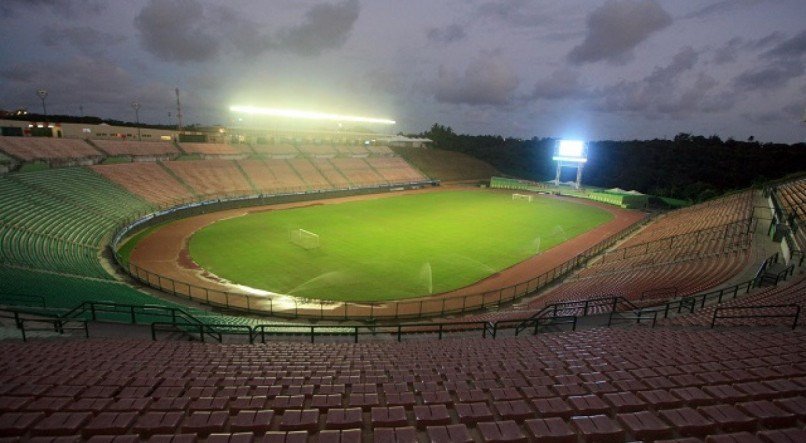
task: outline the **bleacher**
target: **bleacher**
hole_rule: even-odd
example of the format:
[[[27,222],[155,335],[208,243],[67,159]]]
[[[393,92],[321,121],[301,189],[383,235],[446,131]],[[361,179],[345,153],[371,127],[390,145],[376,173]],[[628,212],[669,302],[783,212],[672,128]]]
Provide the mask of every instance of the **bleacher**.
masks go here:
[[[41,161],[56,162],[85,161],[91,163],[97,162],[104,156],[85,141],[81,139],[68,139],[41,137],[0,137],[0,150],[12,157],[25,162]]]
[[[790,320],[782,320],[782,316],[793,316],[797,310],[793,305],[798,305],[802,308],[806,308],[806,275],[798,274],[791,283],[778,285],[764,288],[751,294],[727,301],[715,306],[711,306],[691,314],[674,317],[668,321],[668,325],[697,326],[710,326],[713,320],[714,312],[718,307],[720,311],[719,315],[725,317],[741,317],[719,319],[717,325],[722,326],[767,326],[794,323]],[[801,325],[805,324],[802,313],[796,324]]]
[[[798,179],[781,184],[773,189],[776,197],[774,203],[781,206],[777,209],[784,212],[778,221],[787,224],[791,233],[790,237],[794,242],[790,247],[802,252],[806,250],[806,179]]]
[[[621,247],[628,247],[634,245],[682,235],[693,232],[721,226],[751,218],[753,211],[753,191],[745,191],[704,203],[675,211],[669,213],[652,224],[652,229],[646,229],[624,243]]]
[[[289,165],[288,161],[279,159],[272,159],[270,160],[266,160],[265,162],[271,172],[280,183],[287,184],[288,188],[293,189],[302,190],[306,189],[306,184],[297,172]]]
[[[572,333],[549,334],[526,338],[430,340],[400,343],[318,344],[274,342],[263,345],[226,345],[163,341],[113,340],[10,342],[0,343],[0,435],[24,440],[60,437],[96,441],[163,441],[254,442],[379,442],[570,442],[677,441],[742,442],[746,441],[793,442],[806,439],[806,371],[802,356],[806,349],[806,334],[802,331],[762,330],[595,329]]]
[[[309,189],[332,189],[333,185],[322,174],[311,161],[305,158],[294,158],[288,160],[288,163],[293,170],[298,174],[307,185]]]
[[[426,178],[423,174],[415,169],[404,160],[398,157],[370,157],[365,159],[372,169],[376,172],[385,180],[391,183],[405,183],[425,180]]]
[[[140,197],[158,206],[168,206],[191,200],[195,197],[190,191],[163,167],[158,163],[143,163],[100,165],[89,166],[93,170],[125,188],[131,193]]]
[[[282,144],[253,144],[252,149],[259,154],[267,155],[273,158],[291,158],[300,155],[300,152],[297,148],[290,144],[280,143]]]
[[[178,150],[172,142],[166,141],[144,141],[122,140],[109,140],[100,139],[90,141],[103,152],[110,156],[154,157],[160,158],[163,157],[169,157],[174,158],[180,154]]]
[[[334,156],[338,153],[333,146],[329,144],[301,144],[299,147],[299,151],[306,155],[310,156],[319,157],[330,157]]]
[[[64,168],[51,170],[16,174],[9,177],[0,178],[0,234],[3,246],[0,252],[2,263],[99,278],[110,278],[99,262],[99,251],[115,227],[125,218],[153,210],[152,206],[86,168]]]
[[[352,183],[341,171],[334,166],[330,159],[326,158],[315,158],[311,160],[313,164],[319,171],[324,178],[337,189],[350,187]]]
[[[794,214],[800,220],[806,220],[806,178],[785,183],[777,187],[777,195],[780,197],[779,200],[787,214]]]
[[[233,160],[207,160],[203,161],[173,161],[161,163],[184,183],[191,187],[198,196],[213,197],[231,195],[247,195],[257,193]]]
[[[359,186],[370,186],[380,184],[387,184],[386,180],[382,177],[362,158],[334,158],[329,161],[353,184]]]
[[[388,146],[382,145],[363,145],[371,154],[377,155],[390,156],[395,154]]]
[[[204,156],[238,156],[248,153],[248,146],[244,145],[233,145],[222,143],[196,143],[182,142],[178,144],[184,152],[188,154],[196,154]]]

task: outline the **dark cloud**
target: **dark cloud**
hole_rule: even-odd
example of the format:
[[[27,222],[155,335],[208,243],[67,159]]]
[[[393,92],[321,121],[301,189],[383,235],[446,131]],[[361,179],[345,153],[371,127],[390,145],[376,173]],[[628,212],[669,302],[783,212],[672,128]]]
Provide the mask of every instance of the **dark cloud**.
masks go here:
[[[86,11],[97,14],[105,9],[108,5],[102,0],[2,0],[0,3],[0,17],[11,17],[24,12],[29,13],[33,8],[38,14],[46,11],[55,15],[70,17],[74,16],[81,11]]]
[[[529,97],[531,99],[540,99],[555,100],[583,94],[585,92],[579,81],[579,73],[566,69],[562,69],[553,72],[550,76],[537,81]]]
[[[578,64],[606,60],[612,62],[623,62],[631,58],[633,49],[656,32],[672,24],[671,16],[654,0],[611,0],[606,3],[591,13],[587,20],[587,33],[583,42],[572,49],[568,56],[569,61]]]
[[[488,18],[501,21],[510,25],[525,27],[530,27],[540,25],[547,22],[548,18],[544,12],[545,7],[539,3],[531,0],[506,0],[508,1],[486,2],[481,4],[477,9],[477,15],[481,17]]]
[[[139,33],[141,43],[152,54],[163,61],[186,62],[199,62],[208,60],[215,56],[219,49],[219,40],[215,34],[216,28],[210,26],[211,18],[206,14],[203,6],[198,0],[150,0],[148,4],[143,8],[134,20],[134,24]]]
[[[360,12],[360,5],[358,0],[347,0],[340,3],[332,4],[317,4],[307,11],[304,22],[280,33],[278,43],[280,48],[296,54],[312,56],[318,55],[326,50],[340,47],[345,43]]]
[[[714,54],[713,61],[718,65],[735,62],[741,53],[751,51],[756,51],[771,47],[784,40],[786,36],[779,31],[775,31],[759,39],[754,40],[750,40],[740,37],[735,37],[731,39],[725,44],[714,50]]]
[[[776,89],[786,85],[792,79],[803,75],[805,71],[803,62],[799,60],[780,60],[759,68],[753,68],[746,71],[737,76],[734,80],[734,85],[738,92]]]
[[[468,65],[462,76],[443,66],[440,66],[436,85],[435,96],[438,102],[454,104],[485,105],[504,105],[510,102],[520,82],[511,65],[496,54],[482,56]]]
[[[806,55],[806,29],[796,35],[783,41],[765,53],[765,56],[774,58],[778,57],[787,58],[799,58]]]
[[[797,123],[806,120],[806,110],[802,102],[793,102],[779,109],[775,109],[766,111],[747,113],[742,114],[743,117],[755,123],[768,125],[778,123]]]
[[[719,65],[735,62],[739,52],[744,47],[744,42],[742,38],[736,37],[730,40],[724,45],[718,48],[714,52],[713,61]]]
[[[721,0],[701,8],[684,16],[685,19],[697,18],[701,18],[713,15],[721,15],[740,8],[752,6],[761,3],[761,0]]]
[[[438,43],[450,43],[462,40],[466,37],[465,29],[459,25],[454,23],[443,28],[430,28],[427,33],[427,37],[430,41]]]
[[[776,89],[787,85],[791,80],[803,76],[806,71],[806,29],[794,36],[784,39],[777,39],[778,43],[761,55],[762,62],[760,67],[751,68],[738,75],[733,82],[735,89],[739,92]]]
[[[202,62],[212,59],[222,52],[252,56],[271,50],[288,52],[308,56],[316,56],[327,50],[341,47],[346,41],[359,14],[360,6],[358,0],[348,0],[333,4],[324,3],[316,4],[306,11],[302,23],[271,33],[262,31],[266,27],[244,17],[237,11],[226,5],[211,5],[195,0],[150,0],[135,19],[135,26],[139,32],[141,42],[147,50],[161,60],[179,62]]]
[[[93,56],[98,56],[103,55],[108,47],[122,43],[127,39],[124,36],[116,35],[100,31],[87,26],[63,28],[51,27],[44,28],[40,36],[43,44],[50,47],[71,46],[83,54]]]
[[[61,61],[43,61],[18,63],[0,71],[0,82],[9,86],[0,92],[0,101],[21,106],[35,106],[38,101],[35,95],[36,89],[45,87],[48,91],[48,108],[55,112],[76,112],[79,105],[86,104],[105,108],[107,113],[118,113],[121,108],[125,110],[131,100],[139,100],[145,108],[159,102],[170,103],[171,87],[155,84],[141,85],[133,75],[108,60],[81,56],[77,56]]]
[[[622,81],[615,85],[598,91],[598,110],[607,112],[637,114],[649,118],[659,118],[663,116],[683,117],[695,112],[711,112],[729,109],[734,105],[730,94],[721,94],[714,92],[719,83],[712,77],[702,73],[691,75],[701,55],[690,47],[686,47],[673,57],[668,65],[655,68],[652,73],[639,81]],[[685,84],[685,80],[689,80],[689,84]]]

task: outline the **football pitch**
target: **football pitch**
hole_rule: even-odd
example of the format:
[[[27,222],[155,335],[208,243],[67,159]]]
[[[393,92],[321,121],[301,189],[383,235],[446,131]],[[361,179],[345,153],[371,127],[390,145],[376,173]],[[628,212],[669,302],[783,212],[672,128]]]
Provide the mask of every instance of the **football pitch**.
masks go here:
[[[610,212],[592,206],[536,196],[532,202],[512,199],[511,193],[477,190],[433,192],[261,212],[219,221],[194,233],[189,242],[190,254],[195,262],[210,272],[233,283],[267,291],[309,298],[345,301],[378,301],[408,298],[443,292],[467,286],[520,262],[612,219]],[[291,232],[302,228],[318,236],[318,241],[308,250],[292,239]]]

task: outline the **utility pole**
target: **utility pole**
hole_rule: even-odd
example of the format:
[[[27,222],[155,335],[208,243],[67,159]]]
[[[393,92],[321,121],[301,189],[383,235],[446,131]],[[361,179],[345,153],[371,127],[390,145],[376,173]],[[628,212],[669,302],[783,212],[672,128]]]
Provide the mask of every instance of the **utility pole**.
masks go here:
[[[181,105],[179,93],[179,87],[175,88],[176,100],[177,112],[178,124],[177,129],[180,133],[182,130],[182,120]]]
[[[36,92],[42,102],[44,118],[45,119],[45,123],[47,123],[47,112],[46,107],[45,100],[48,94],[48,92],[44,89],[40,89]]]
[[[141,136],[141,131],[139,119],[139,110],[141,106],[139,102],[135,101],[131,103],[131,107],[135,110],[136,116],[136,123],[137,127],[138,141],[142,141]]]

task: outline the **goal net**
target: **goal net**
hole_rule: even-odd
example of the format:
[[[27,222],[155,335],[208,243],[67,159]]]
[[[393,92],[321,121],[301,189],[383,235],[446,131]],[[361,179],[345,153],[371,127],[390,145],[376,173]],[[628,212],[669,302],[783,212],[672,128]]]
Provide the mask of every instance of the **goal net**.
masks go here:
[[[519,200],[523,200],[527,201],[531,203],[532,201],[532,196],[530,195],[516,193],[512,193],[512,200],[514,201]]]
[[[291,242],[307,250],[319,248],[320,242],[319,235],[312,232],[301,229],[294,229],[289,232],[289,238]]]

